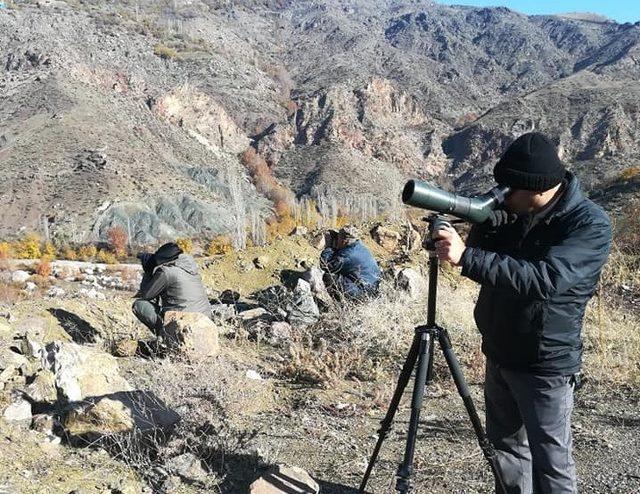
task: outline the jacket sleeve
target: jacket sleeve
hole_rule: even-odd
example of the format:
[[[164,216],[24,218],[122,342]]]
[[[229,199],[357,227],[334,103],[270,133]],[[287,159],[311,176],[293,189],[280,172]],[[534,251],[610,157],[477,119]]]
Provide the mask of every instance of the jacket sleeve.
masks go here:
[[[606,261],[611,243],[611,226],[607,223],[594,223],[579,224],[559,243],[550,247],[545,257],[541,260],[533,261],[488,251],[478,247],[469,247],[464,251],[461,262],[463,275],[481,284],[488,285],[494,288],[514,291],[519,296],[544,300],[567,291],[584,278],[597,275]]]
[[[338,274],[342,270],[344,263],[343,257],[332,248],[327,248],[322,251],[320,258],[321,258],[321,266],[327,271],[334,274]]]
[[[155,273],[150,277],[144,276],[139,290],[135,297],[145,300],[152,300],[158,297],[165,290],[167,283],[166,275],[162,269],[156,269]]]
[[[491,235],[489,231],[489,227],[485,224],[474,224],[471,228],[467,237],[466,245],[470,247],[478,247],[491,250],[491,246],[492,242],[490,240]]]

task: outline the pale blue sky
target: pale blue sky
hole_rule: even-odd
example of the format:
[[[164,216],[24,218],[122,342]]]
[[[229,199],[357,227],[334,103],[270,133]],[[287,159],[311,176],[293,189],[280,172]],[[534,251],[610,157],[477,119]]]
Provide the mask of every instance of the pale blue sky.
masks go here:
[[[503,6],[527,14],[548,14],[572,12],[590,12],[604,15],[620,23],[640,21],[640,0],[610,0],[606,1],[586,0],[471,0],[460,0],[456,1],[446,0],[437,0],[443,4],[483,6]]]

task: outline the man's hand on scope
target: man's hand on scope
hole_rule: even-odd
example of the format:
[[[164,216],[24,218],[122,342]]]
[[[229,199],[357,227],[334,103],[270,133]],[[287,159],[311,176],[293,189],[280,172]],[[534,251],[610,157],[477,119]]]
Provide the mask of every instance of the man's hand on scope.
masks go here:
[[[440,261],[446,261],[458,266],[466,247],[465,243],[454,228],[450,226],[444,226],[434,233],[435,247],[435,251]]]

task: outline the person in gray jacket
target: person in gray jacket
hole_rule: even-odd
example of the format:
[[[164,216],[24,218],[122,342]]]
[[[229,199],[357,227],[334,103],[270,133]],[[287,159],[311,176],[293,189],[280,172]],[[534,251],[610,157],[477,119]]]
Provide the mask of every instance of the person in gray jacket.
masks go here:
[[[132,309],[136,317],[157,335],[161,332],[163,325],[163,316],[168,311],[195,312],[211,317],[211,307],[195,261],[191,255],[185,254],[176,243],[168,243],[161,246],[154,254],[142,253],[137,256],[143,265],[144,275]]]

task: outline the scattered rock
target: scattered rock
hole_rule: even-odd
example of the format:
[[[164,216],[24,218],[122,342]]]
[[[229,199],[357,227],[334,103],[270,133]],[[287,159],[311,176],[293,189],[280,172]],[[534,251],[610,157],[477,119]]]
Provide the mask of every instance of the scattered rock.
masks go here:
[[[18,422],[21,421],[31,420],[32,416],[31,408],[31,404],[27,401],[23,399],[19,399],[8,406],[4,411],[3,416],[5,420]]]
[[[372,229],[370,233],[373,239],[382,247],[389,252],[393,252],[397,249],[401,239],[401,235],[397,232],[379,225]]]
[[[246,377],[249,379],[253,380],[262,381],[263,379],[261,375],[256,371],[252,370],[248,370],[246,373]]]
[[[15,270],[11,275],[11,281],[14,283],[24,283],[31,278],[31,274],[23,270]]]
[[[406,268],[399,270],[395,277],[396,286],[407,293],[412,300],[415,300],[425,296],[428,290],[428,284],[426,279],[413,268]]]
[[[276,285],[263,289],[253,295],[253,296],[258,303],[270,313],[282,318],[283,320],[286,316],[286,308],[290,301],[291,295],[285,287],[281,285]]]
[[[36,331],[28,330],[22,338],[20,347],[22,354],[28,357],[33,358],[39,358],[42,350],[42,344],[38,341],[39,337]]]
[[[267,264],[269,263],[269,258],[266,256],[258,256],[260,257],[256,257],[253,261],[254,264],[257,269],[265,269]]]
[[[131,436],[131,440],[144,440],[145,436],[150,435],[154,441],[162,441],[169,438],[175,424],[180,420],[180,416],[175,412],[167,407],[161,400],[149,392],[135,391],[131,392],[120,392],[91,398],[75,404],[69,409],[62,422],[65,431],[73,441],[94,441],[104,436],[121,435]]]
[[[171,458],[165,462],[164,466],[167,471],[176,475],[189,482],[201,482],[207,480],[207,472],[203,469],[201,460],[191,453],[184,453],[184,454]]]
[[[57,286],[52,286],[47,292],[47,296],[53,298],[59,298],[63,297],[66,293],[65,290]]]
[[[131,338],[122,338],[114,342],[113,347],[113,355],[117,357],[131,357],[135,355],[137,351],[138,347],[138,340]]]
[[[308,228],[304,226],[296,226],[290,234],[292,236],[304,236],[308,234]]]
[[[250,489],[250,494],[318,494],[320,490],[316,481],[306,472],[301,468],[282,465],[277,465],[271,469],[263,476],[251,484]]]
[[[53,435],[53,430],[56,422],[53,416],[48,414],[38,414],[34,415],[31,423],[31,429],[47,435]]]
[[[326,238],[324,233],[314,236],[310,241],[310,243],[312,247],[319,250],[323,250],[326,246]]]
[[[135,423],[132,414],[131,410],[120,401],[109,398],[103,398],[96,402],[70,411],[64,419],[63,424],[66,432],[72,436],[107,435],[133,431]]]
[[[234,304],[238,302],[240,298],[240,294],[235,291],[227,289],[222,292],[218,297],[219,303],[226,304]]]
[[[309,282],[312,291],[315,296],[321,303],[324,308],[331,307],[333,304],[333,299],[327,289],[323,279],[324,271],[317,266],[313,266],[301,276],[303,280]]]
[[[87,288],[83,288],[79,290],[80,294],[89,298],[93,299],[102,300],[106,300],[106,298],[105,294],[96,290],[96,288],[86,289]]]
[[[179,349],[181,354],[194,359],[210,357],[218,354],[219,350],[218,332],[217,327],[208,317],[200,313],[189,313],[174,311],[168,311],[164,317],[164,333],[170,346],[175,346]]]
[[[320,316],[320,311],[314,299],[309,282],[299,278],[292,296],[291,302],[287,308],[288,318],[288,322],[293,325],[306,326],[316,323]]]
[[[50,371],[45,369],[40,369],[35,375],[32,382],[25,387],[25,394],[33,401],[39,403],[55,403],[57,399],[57,391],[54,374]]]
[[[73,343],[66,343],[55,341],[46,346],[41,357],[43,368],[51,370],[54,374],[56,387],[59,392],[58,396],[70,401],[78,401],[90,396],[99,396],[120,391],[128,391],[132,389],[128,382],[120,376],[117,361],[113,356],[93,348],[83,346]]]
[[[283,348],[287,348],[291,341],[292,337],[292,329],[289,323],[281,321],[277,321],[272,323],[269,329],[267,337],[270,344],[274,346]]]
[[[31,292],[35,290],[36,290],[37,286],[36,284],[30,281],[28,281],[25,285],[25,289],[27,292]]]
[[[11,323],[15,321],[15,317],[11,312],[7,311],[4,311],[0,312],[0,318],[4,319],[9,323]]]
[[[261,307],[256,308],[243,311],[238,314],[238,318],[243,321],[249,321],[266,318],[270,316],[269,312],[265,309]]]
[[[253,262],[249,262],[244,260],[241,260],[238,265],[241,272],[249,272],[255,269],[255,266]]]
[[[221,304],[212,304],[211,308],[212,316],[215,319],[225,322],[232,320],[236,317],[236,309],[234,304]]]

